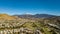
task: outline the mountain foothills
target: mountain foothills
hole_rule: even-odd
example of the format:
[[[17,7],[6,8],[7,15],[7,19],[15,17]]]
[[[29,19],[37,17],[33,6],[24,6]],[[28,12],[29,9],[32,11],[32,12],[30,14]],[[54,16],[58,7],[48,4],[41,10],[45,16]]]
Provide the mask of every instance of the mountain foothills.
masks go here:
[[[40,14],[32,15],[28,14],[22,15],[12,15],[4,14],[0,14],[0,32],[2,31],[4,34],[4,31],[7,32],[7,29],[10,34],[23,34],[21,33],[26,34],[60,34],[60,16],[51,15],[45,14]],[[10,33],[10,32],[11,32],[12,33]],[[0,33],[0,34],[1,34],[2,33]]]

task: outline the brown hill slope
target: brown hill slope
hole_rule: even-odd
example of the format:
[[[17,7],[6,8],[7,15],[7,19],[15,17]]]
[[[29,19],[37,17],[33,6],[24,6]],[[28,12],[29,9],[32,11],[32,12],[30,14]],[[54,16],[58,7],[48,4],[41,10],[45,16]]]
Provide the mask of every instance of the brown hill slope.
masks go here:
[[[17,18],[18,17],[11,16],[7,14],[0,14],[0,20],[13,20]]]

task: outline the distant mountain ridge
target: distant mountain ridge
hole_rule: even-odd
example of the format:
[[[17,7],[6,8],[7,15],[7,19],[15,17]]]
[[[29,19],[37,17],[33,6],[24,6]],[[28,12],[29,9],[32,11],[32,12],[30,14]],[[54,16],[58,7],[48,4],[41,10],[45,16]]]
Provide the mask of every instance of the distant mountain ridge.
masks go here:
[[[25,14],[21,15],[13,15],[16,16],[23,18],[46,18],[55,17],[55,15],[43,14],[34,14],[36,15],[27,14],[23,15]]]

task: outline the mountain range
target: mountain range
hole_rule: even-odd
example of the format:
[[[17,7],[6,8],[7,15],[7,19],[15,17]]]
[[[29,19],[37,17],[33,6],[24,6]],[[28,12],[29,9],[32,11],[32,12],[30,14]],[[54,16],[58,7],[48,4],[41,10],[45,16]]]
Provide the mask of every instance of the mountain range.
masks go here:
[[[22,14],[22,15],[8,15],[8,14],[0,14],[0,32],[1,32],[1,30],[4,31],[6,29],[10,31],[11,29],[15,31],[19,31],[20,32],[18,29],[22,28],[25,33],[29,33],[30,34],[31,32],[29,33],[29,31],[32,31],[33,33],[38,33],[38,31],[43,34],[60,34],[60,16],[50,15],[49,14],[35,14],[35,15],[31,15],[31,14]],[[17,30],[14,30],[14,29],[17,29]],[[28,31],[28,32],[25,32]],[[27,30],[25,31],[25,30]],[[39,30],[37,31],[37,30]],[[23,28],[22,28],[23,27]],[[27,29],[26,29],[27,28]],[[25,29],[25,30],[24,29]],[[14,34],[15,34],[15,33]]]
[[[29,14],[23,14],[21,15],[14,15],[12,16],[17,16],[21,18],[45,18],[56,17],[56,15],[52,15],[46,14],[37,14],[33,15]]]

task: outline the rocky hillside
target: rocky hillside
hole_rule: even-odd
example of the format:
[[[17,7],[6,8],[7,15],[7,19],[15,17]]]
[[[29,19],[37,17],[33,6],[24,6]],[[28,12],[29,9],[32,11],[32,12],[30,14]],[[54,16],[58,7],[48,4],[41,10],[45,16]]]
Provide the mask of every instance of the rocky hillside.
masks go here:
[[[8,33],[9,34],[10,33],[10,34],[60,34],[60,17],[58,16],[49,17],[49,18],[35,18],[35,17],[30,17],[30,18],[28,18],[26,17],[26,18],[22,18],[17,16],[11,16],[11,15],[7,15],[7,14],[0,14],[0,34],[4,33],[7,34]],[[28,17],[32,15],[28,15]],[[25,16],[24,16],[25,17]],[[2,32],[2,33],[1,32]]]

